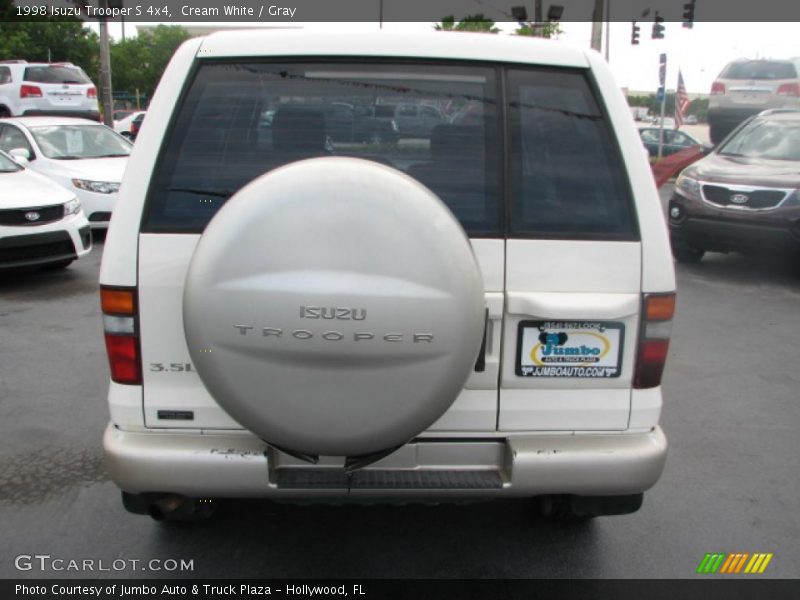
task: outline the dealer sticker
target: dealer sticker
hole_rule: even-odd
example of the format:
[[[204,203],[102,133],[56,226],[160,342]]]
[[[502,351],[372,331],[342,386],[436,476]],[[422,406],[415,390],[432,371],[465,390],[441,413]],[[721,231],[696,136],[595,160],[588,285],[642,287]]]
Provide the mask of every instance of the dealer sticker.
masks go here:
[[[522,321],[519,326],[518,338],[517,375],[527,377],[612,378],[620,376],[622,365],[622,352],[624,332],[624,324],[619,322],[562,321]]]

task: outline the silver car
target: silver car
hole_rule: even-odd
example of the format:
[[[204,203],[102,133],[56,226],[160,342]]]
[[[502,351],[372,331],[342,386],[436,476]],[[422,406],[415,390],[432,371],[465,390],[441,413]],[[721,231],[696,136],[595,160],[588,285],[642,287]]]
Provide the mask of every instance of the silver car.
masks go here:
[[[762,60],[738,59],[728,64],[713,83],[709,102],[708,119],[710,128],[709,133],[712,143],[717,144],[747,118],[767,109],[778,108],[800,108],[800,59],[795,58],[787,60]]]

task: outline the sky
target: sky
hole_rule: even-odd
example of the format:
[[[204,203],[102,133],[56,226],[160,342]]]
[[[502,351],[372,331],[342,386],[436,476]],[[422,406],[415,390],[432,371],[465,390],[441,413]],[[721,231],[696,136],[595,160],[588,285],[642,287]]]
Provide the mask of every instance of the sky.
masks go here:
[[[680,22],[665,22],[665,40],[651,40],[652,21],[642,21],[640,25],[640,43],[637,47],[630,44],[631,22],[614,22],[610,24],[609,63],[619,85],[631,91],[655,91],[658,84],[658,71],[659,55],[664,51],[667,55],[667,89],[674,89],[677,84],[677,74],[680,67],[689,94],[708,94],[713,81],[727,63],[736,58],[779,58],[800,57],[800,25],[796,23],[728,23],[696,22],[693,29],[684,28]],[[588,48],[590,44],[591,22],[564,22],[558,41]],[[378,22],[358,23],[293,23],[308,29],[327,29],[364,31],[379,29]],[[406,31],[410,37],[416,32],[432,30],[432,23],[383,23],[383,30]],[[121,39],[121,26],[112,22],[109,26],[110,35],[115,39]],[[254,26],[254,23],[218,23],[217,27],[236,26]],[[516,23],[500,23],[502,30],[511,32],[517,27]],[[135,35],[135,23],[127,23],[126,36]]]

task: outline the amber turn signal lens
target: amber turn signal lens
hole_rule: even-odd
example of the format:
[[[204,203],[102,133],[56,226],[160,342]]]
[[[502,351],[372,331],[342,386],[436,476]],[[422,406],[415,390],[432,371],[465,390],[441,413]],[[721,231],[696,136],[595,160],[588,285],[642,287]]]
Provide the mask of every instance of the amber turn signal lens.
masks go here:
[[[646,312],[645,319],[648,321],[663,321],[672,319],[675,311],[676,295],[673,293],[669,294],[649,295],[646,298]]]
[[[101,298],[101,308],[103,312],[107,314],[124,315],[134,315],[135,311],[135,301],[134,290],[101,288],[100,292]]]

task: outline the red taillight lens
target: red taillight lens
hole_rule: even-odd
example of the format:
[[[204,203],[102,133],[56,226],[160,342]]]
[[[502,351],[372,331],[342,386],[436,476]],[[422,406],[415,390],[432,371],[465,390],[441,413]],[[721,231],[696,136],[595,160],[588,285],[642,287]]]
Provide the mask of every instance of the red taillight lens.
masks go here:
[[[37,97],[42,97],[42,93],[41,89],[37,86],[29,85],[21,85],[20,90],[20,98]]]
[[[138,135],[138,132],[140,128],[140,123],[136,121],[132,121],[130,127],[130,131],[131,135],[135,136]]]
[[[91,99],[96,99],[97,97],[97,91],[95,87],[91,87],[87,89],[87,97]]]
[[[724,83],[717,81],[712,83],[711,91],[711,95],[720,94],[724,94],[726,92]]]
[[[125,335],[116,335],[105,333],[105,340],[110,367],[112,380],[118,383],[136,385],[141,384],[141,373],[137,337]]]
[[[674,314],[676,297],[674,293],[665,294],[650,294],[643,296],[642,321],[637,361],[634,377],[634,388],[641,389],[656,387],[660,385],[668,353],[671,322]]]
[[[781,84],[777,90],[777,95],[792,96],[800,96],[800,84],[796,83]]]
[[[142,381],[140,348],[136,323],[137,310],[136,305],[136,288],[111,288],[101,287],[101,307],[104,314],[103,320],[104,324],[105,340],[112,380],[117,383],[133,385],[140,385]]]

